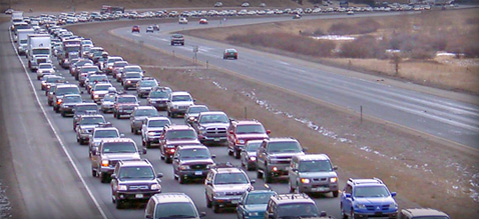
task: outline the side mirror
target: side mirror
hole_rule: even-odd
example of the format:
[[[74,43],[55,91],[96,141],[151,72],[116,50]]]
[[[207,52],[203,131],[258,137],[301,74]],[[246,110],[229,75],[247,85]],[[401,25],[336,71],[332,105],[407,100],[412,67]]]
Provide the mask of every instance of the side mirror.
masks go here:
[[[229,134],[233,135],[235,133],[231,130],[230,129]]]
[[[290,170],[294,171],[292,172],[298,172],[298,169],[294,168]]]
[[[302,151],[306,153],[308,150],[308,148],[303,148]]]
[[[211,158],[216,158],[216,156],[217,155],[213,154],[212,153]]]
[[[351,198],[351,194],[350,193],[346,193],[345,196],[347,198]]]
[[[250,184],[255,184],[256,181],[254,179],[250,181],[252,183]]]
[[[206,212],[200,212],[200,217],[205,217],[206,216]]]
[[[81,94],[84,94],[84,91],[80,91]]]
[[[158,173],[157,176],[157,178],[162,178],[163,177],[163,173]]]
[[[207,180],[206,185],[212,186],[212,184],[209,180],[208,182]]]
[[[116,174],[111,174],[111,178],[114,179],[116,179]]]
[[[196,99],[193,99],[193,102],[196,102]]]
[[[266,130],[266,132],[268,135],[272,132],[270,130]]]
[[[125,137],[125,135],[124,134],[120,134],[120,137]]]
[[[337,166],[333,166],[333,170],[337,170],[339,168]]]
[[[392,192],[391,195],[393,197],[394,197],[398,194],[396,192]]]
[[[145,148],[142,149],[142,154],[145,154],[143,155],[147,154],[147,149]]]

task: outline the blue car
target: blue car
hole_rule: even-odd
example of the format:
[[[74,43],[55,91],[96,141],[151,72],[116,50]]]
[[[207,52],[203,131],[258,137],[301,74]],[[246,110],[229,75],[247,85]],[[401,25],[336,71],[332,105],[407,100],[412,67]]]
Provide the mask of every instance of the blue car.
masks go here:
[[[343,218],[358,218],[375,216],[373,217],[382,217],[397,218],[398,210],[398,206],[394,198],[396,195],[395,191],[391,193],[385,184],[380,179],[374,178],[372,179],[349,179],[343,192],[341,195],[340,207]]]
[[[269,190],[255,190],[245,192],[240,201],[237,207],[237,215],[239,219],[247,219],[260,218],[264,218],[264,214],[266,210],[268,202],[270,199],[270,197],[277,194],[276,192]]]

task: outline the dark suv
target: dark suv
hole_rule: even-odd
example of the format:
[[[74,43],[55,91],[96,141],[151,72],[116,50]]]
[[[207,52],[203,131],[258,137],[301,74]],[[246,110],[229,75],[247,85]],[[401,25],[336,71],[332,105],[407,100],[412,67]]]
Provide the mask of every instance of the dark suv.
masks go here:
[[[216,157],[210,154],[209,149],[205,146],[199,145],[197,146],[179,146],[176,151],[173,157],[173,164],[174,178],[177,179],[180,184],[184,183],[188,180],[201,179],[205,179],[207,174],[209,170],[214,164],[212,158]]]
[[[290,166],[290,162],[293,156],[300,155],[304,155],[303,149],[300,144],[296,139],[290,138],[273,138],[269,139],[265,139],[260,146],[257,151],[257,157],[256,161],[257,171],[257,177],[260,178],[264,177],[266,183],[270,183],[274,177],[288,176],[288,171]]]
[[[165,160],[166,163],[172,163],[172,158],[176,150],[179,145],[201,145],[197,138],[195,131],[191,127],[184,125],[173,125],[164,127],[164,131],[160,137],[160,159]]]
[[[228,155],[234,155],[235,159],[240,159],[240,154],[249,140],[261,140],[269,138],[268,134],[271,132],[269,130],[265,130],[262,124],[258,121],[253,120],[251,121],[232,121],[230,126],[228,130]]]
[[[178,44],[184,46],[185,42],[183,35],[179,34],[173,34],[171,37],[171,41],[170,41],[172,46]]]
[[[125,202],[147,202],[149,198],[161,192],[160,178],[163,177],[163,174],[156,175],[153,166],[146,158],[142,160],[120,160],[116,165],[112,175],[111,176],[112,180],[110,184],[112,193],[112,201],[116,204],[116,208],[118,209],[122,208]]]
[[[113,108],[114,117],[118,119],[120,119],[122,115],[128,115],[128,116],[132,113],[135,108],[139,106],[139,102],[136,97],[136,96],[128,94],[120,94],[122,95],[117,95]]]
[[[320,213],[314,201],[307,195],[303,193],[298,194],[281,194],[273,196],[270,199],[267,206],[264,218],[272,219],[287,218],[316,218],[323,217],[324,213]]]

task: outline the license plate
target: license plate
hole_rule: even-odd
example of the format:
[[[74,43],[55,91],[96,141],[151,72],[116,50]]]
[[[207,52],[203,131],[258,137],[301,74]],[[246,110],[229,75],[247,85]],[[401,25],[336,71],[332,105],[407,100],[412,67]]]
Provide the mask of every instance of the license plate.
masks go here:
[[[323,192],[321,191],[326,191],[326,188],[320,187],[316,188],[311,189],[314,191]]]
[[[142,194],[137,194],[136,193],[135,198],[142,198],[145,196]]]
[[[195,171],[195,175],[202,175],[202,171]]]
[[[130,113],[133,111],[131,110],[126,110],[123,112]]]
[[[239,200],[232,200],[231,202],[232,204],[236,204],[239,203]]]
[[[220,139],[219,138],[215,138],[214,141],[220,141]]]

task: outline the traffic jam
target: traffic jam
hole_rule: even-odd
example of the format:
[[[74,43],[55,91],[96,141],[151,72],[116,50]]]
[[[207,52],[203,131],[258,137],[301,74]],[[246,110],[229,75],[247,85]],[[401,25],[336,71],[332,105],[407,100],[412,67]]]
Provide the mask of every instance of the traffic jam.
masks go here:
[[[38,94],[45,95],[41,99],[59,118],[72,123],[70,132],[74,133],[78,147],[87,147],[88,153],[83,154],[91,163],[91,177],[111,186],[111,201],[117,209],[134,208],[134,203],[141,203],[145,218],[208,218],[205,212],[199,212],[197,204],[189,196],[182,192],[182,185],[188,183],[202,184],[206,207],[212,209],[215,214],[227,209],[234,211],[238,218],[331,218],[326,211],[321,211],[315,200],[315,194],[322,194],[321,198],[337,198],[343,218],[356,218],[372,216],[394,218],[414,213],[414,209],[400,209],[395,199],[396,193],[389,190],[385,183],[378,178],[362,179],[341,179],[344,183],[340,188],[337,169],[327,154],[310,154],[297,139],[286,137],[270,137],[271,132],[258,120],[239,120],[231,118],[225,113],[198,103],[193,94],[184,91],[174,90],[148,74],[142,68],[140,63],[133,63],[94,44],[92,40],[81,37],[58,25],[31,18],[25,19],[22,14],[13,12],[10,33],[14,47],[32,80],[36,79],[40,85],[34,88]],[[162,182],[165,175],[144,156],[154,150],[160,151],[157,159],[161,164],[170,166],[178,185],[171,189],[178,192],[161,192],[166,189]],[[225,147],[230,162],[217,162],[211,148]],[[274,183],[288,184],[289,192],[285,194],[274,191],[268,184]],[[126,137],[115,124],[129,124],[133,138]],[[265,189],[255,189],[254,185],[258,179],[263,179]],[[432,213],[448,218],[445,214],[438,211]],[[254,173],[257,178],[252,178],[248,173]],[[41,15],[50,20],[50,15]]]

